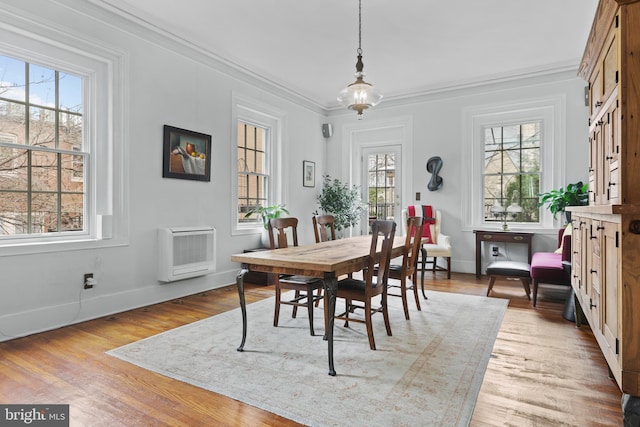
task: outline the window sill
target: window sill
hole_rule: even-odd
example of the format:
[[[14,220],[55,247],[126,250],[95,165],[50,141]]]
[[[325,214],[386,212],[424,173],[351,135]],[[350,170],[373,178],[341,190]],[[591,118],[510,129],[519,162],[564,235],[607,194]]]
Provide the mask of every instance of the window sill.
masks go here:
[[[72,251],[94,249],[109,247],[124,246],[128,245],[128,239],[123,238],[115,239],[80,239],[64,241],[55,241],[45,242],[41,241],[37,242],[12,242],[0,246],[0,257],[25,255],[34,254],[56,252]]]

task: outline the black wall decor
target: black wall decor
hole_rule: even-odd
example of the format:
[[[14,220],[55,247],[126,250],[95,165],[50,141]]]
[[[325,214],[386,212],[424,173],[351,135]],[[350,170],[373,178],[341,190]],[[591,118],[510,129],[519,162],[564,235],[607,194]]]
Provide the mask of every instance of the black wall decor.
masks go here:
[[[441,169],[443,164],[442,159],[438,156],[434,156],[429,159],[426,165],[427,171],[432,174],[432,175],[428,184],[428,191],[434,191],[439,190],[443,184],[443,178],[438,175]]]

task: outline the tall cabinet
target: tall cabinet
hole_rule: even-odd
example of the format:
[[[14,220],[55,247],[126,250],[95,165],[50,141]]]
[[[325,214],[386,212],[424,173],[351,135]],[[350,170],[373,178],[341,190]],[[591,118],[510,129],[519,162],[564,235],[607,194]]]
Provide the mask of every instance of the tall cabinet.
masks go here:
[[[589,151],[589,206],[571,207],[573,227],[572,284],[576,298],[590,325],[612,373],[622,392],[640,397],[640,0],[600,0],[578,74],[588,82],[589,120],[589,142],[584,145]]]

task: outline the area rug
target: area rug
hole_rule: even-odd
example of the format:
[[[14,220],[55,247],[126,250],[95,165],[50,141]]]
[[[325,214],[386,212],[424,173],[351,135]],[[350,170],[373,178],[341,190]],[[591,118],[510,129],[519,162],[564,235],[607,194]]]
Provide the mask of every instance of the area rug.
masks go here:
[[[270,298],[248,305],[248,334],[244,352],[236,352],[241,339],[242,324],[240,310],[236,309],[111,350],[109,354],[144,368],[230,397],[306,425],[315,426],[383,426],[465,426],[469,423],[495,339],[508,304],[508,300],[429,291],[429,300],[422,300],[422,311],[417,311],[412,300],[409,321],[405,320],[400,298],[389,298],[392,336],[387,336],[381,314],[373,317],[377,351],[370,350],[364,324],[351,323],[349,329],[337,321],[334,330],[334,359],[337,376],[328,376],[327,342],[322,339],[323,328],[322,311],[316,310],[314,327],[317,335],[310,337],[307,316],[303,309],[294,320],[286,306],[281,311],[279,328],[272,327],[274,299]]]

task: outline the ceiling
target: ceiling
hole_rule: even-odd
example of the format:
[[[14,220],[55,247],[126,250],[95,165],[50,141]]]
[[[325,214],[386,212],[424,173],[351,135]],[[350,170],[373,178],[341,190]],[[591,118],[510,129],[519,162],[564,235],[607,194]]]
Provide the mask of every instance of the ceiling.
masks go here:
[[[598,0],[362,0],[362,44],[365,80],[380,88],[386,100],[497,80],[567,70],[577,70],[596,9]],[[354,80],[356,52],[358,45],[358,0],[91,0],[122,15],[136,18],[164,32],[185,40],[223,60],[294,92],[322,108],[337,107],[336,94]]]

